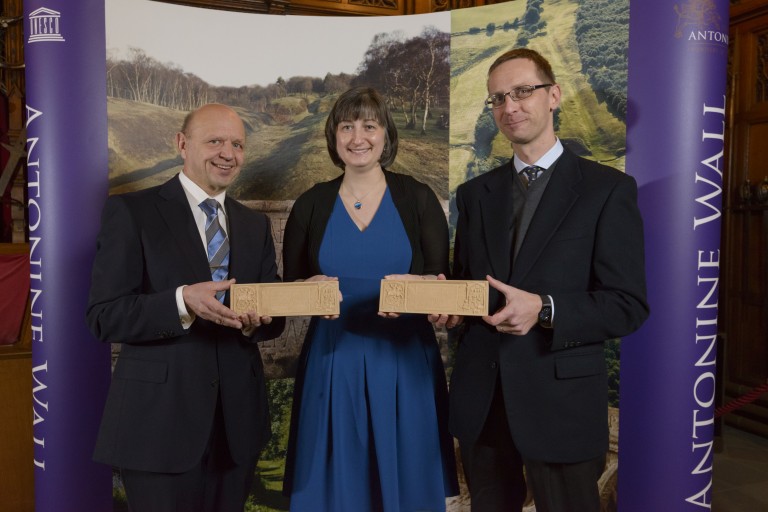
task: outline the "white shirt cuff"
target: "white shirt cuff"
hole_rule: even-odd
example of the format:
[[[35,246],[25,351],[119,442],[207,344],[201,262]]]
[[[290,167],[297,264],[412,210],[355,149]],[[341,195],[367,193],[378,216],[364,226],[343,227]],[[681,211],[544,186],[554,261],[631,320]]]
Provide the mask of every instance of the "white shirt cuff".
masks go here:
[[[178,313],[182,326],[185,330],[190,328],[196,317],[193,313],[189,313],[186,307],[183,297],[182,291],[185,286],[184,284],[176,289],[176,294],[175,294]]]

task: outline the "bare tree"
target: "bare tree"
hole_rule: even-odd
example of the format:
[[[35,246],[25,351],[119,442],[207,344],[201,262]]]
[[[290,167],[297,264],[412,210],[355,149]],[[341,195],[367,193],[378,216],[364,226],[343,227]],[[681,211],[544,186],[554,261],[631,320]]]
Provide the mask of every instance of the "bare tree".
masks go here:
[[[433,100],[447,94],[449,78],[450,38],[449,34],[430,26],[425,28],[419,36],[406,40],[401,33],[379,34],[374,37],[359,68],[358,83],[371,85],[378,88],[386,95],[393,106],[398,108],[404,116],[406,128],[415,128],[418,110],[422,108],[421,134],[426,133],[426,125]]]
[[[292,77],[287,81],[286,86],[288,93],[302,95],[305,99],[312,91],[313,85],[311,77],[303,76],[295,76],[297,77]]]
[[[447,87],[450,70],[450,37],[447,33],[438,31],[435,27],[427,27],[420,36],[412,41],[414,48],[413,54],[422,56],[418,64],[412,68],[418,82],[424,109],[422,120],[421,133],[425,134],[432,98],[437,96],[442,92],[441,88]]]
[[[336,75],[329,73],[327,73],[323,80],[323,92],[329,94],[342,92],[349,88],[353,76],[343,73]]]

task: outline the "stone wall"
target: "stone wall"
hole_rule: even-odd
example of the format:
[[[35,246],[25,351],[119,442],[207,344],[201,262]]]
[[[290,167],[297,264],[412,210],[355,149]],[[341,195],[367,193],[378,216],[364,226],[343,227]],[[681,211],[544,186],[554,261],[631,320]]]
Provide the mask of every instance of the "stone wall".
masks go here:
[[[309,317],[287,317],[286,322],[286,328],[279,338],[259,343],[267,379],[275,379],[291,377],[295,376],[296,361],[300,353],[303,340],[309,325]],[[278,274],[283,275],[282,260],[283,235],[286,222],[294,201],[241,201],[247,206],[264,213],[270,218],[278,265]]]

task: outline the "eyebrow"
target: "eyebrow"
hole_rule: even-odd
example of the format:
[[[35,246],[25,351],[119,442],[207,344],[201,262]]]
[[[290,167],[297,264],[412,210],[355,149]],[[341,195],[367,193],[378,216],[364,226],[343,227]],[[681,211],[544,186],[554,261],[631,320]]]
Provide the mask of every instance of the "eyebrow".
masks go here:
[[[524,84],[513,85],[515,86],[510,86],[506,91],[513,90],[522,87],[529,87],[532,85],[528,83],[522,83]],[[501,93],[506,92],[502,89],[491,93],[492,94]]]

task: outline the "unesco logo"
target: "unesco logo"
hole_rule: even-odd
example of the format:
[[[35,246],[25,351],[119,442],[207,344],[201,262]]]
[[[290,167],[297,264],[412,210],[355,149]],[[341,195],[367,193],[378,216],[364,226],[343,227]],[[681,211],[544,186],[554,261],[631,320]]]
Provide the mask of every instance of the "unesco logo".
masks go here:
[[[28,43],[43,42],[64,42],[65,40],[61,34],[61,14],[57,11],[52,10],[44,7],[41,7],[29,14],[29,34]]]

